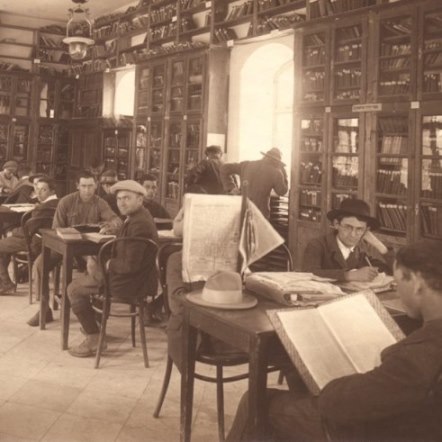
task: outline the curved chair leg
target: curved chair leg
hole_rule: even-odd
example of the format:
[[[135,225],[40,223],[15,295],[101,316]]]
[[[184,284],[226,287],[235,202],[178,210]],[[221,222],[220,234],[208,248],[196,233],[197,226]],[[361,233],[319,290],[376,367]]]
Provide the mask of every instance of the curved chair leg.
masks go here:
[[[131,331],[132,347],[135,347],[136,345],[136,335],[135,331],[136,327],[136,317],[135,315],[131,317]],[[130,307],[130,311],[131,313],[135,313],[136,311],[136,307],[135,305],[131,305]]]
[[[216,366],[217,392],[217,404],[218,424],[218,428],[219,438],[220,442],[222,442],[225,440],[224,423],[224,405],[223,382],[223,368],[221,364]]]
[[[144,312],[144,303],[145,302],[141,301],[138,306],[138,320],[139,324],[140,336],[143,353],[145,367],[148,368],[149,366],[147,347],[146,339],[145,330],[143,322]]]
[[[155,410],[154,409],[153,417],[158,418],[166,395],[171,376],[172,369],[173,367],[173,363],[172,358],[168,355],[166,369],[165,373],[162,387],[158,401]]]
[[[106,306],[103,306],[103,312],[102,321],[100,327],[100,334],[97,348],[95,364],[95,369],[99,368],[100,359],[104,341],[106,331],[106,327],[109,314],[106,311]]]
[[[29,289],[29,304],[32,304],[33,302],[33,281],[32,277],[33,267],[33,263],[30,257],[28,255],[28,265],[27,263],[28,269]]]

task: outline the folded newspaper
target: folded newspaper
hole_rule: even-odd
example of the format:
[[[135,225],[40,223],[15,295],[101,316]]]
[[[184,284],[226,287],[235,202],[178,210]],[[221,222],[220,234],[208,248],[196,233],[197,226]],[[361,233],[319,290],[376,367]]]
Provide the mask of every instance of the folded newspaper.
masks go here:
[[[344,294],[341,288],[331,283],[333,280],[316,276],[311,273],[301,272],[256,272],[247,277],[245,281],[245,285],[246,289],[270,299],[281,304],[293,306],[314,306],[326,301],[336,298]]]

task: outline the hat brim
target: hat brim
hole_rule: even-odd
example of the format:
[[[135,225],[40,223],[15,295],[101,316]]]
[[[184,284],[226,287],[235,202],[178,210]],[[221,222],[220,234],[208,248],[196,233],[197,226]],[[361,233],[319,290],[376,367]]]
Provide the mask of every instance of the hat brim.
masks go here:
[[[201,306],[220,309],[227,310],[241,310],[253,308],[257,305],[258,301],[254,296],[244,293],[241,303],[229,304],[212,303],[207,301],[202,298],[202,290],[187,294],[185,298],[191,302]]]
[[[367,222],[368,227],[369,227],[374,230],[379,229],[380,225],[379,221],[375,218],[374,217],[357,214],[349,211],[338,209],[333,209],[327,213],[327,217],[331,222],[339,216],[350,217],[355,217],[364,221]]]
[[[282,161],[280,159],[268,154],[269,153],[263,152],[259,152],[263,155],[276,161],[285,166],[286,164]]]

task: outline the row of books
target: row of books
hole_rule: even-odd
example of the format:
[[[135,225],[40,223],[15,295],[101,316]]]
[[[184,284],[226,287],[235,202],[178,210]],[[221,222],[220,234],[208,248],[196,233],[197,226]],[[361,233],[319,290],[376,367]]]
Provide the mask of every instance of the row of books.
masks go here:
[[[40,34],[39,42],[39,46],[42,47],[59,49],[63,49],[66,47],[65,46],[60,38],[51,37]]]
[[[434,13],[436,14],[429,14],[425,16],[425,31],[429,33],[433,33],[440,32],[442,28],[442,14],[438,13]]]
[[[347,44],[349,45],[340,46],[337,48],[336,57],[336,61],[339,62],[353,61],[357,61],[361,59],[362,47],[362,43]]]
[[[250,0],[234,6],[233,6],[228,13],[225,18],[224,21],[228,21],[237,19],[238,18],[252,14],[253,12],[254,0]]]
[[[442,68],[440,73],[425,73],[423,79],[423,88],[424,92],[442,92]]]
[[[237,35],[235,31],[231,28],[227,28],[219,27],[214,29],[214,37],[215,41],[220,42],[228,41],[237,39]]]
[[[311,119],[303,119],[301,122],[301,128],[304,134],[308,134],[312,133],[319,136],[323,137],[323,133],[324,123],[322,118],[315,118]]]
[[[380,153],[383,154],[406,155],[408,150],[408,138],[405,136],[383,136],[381,142]]]
[[[343,68],[335,71],[335,84],[337,89],[343,89],[353,87],[360,87],[362,74],[361,70],[356,69]]]
[[[321,205],[322,197],[322,192],[318,190],[307,190],[303,189],[300,193],[300,204],[302,205],[319,206]]]
[[[335,99],[338,100],[358,100],[360,97],[360,90],[358,89],[351,89],[349,90],[336,90],[335,93]]]
[[[442,198],[442,171],[432,171],[424,170],[424,176],[426,183],[426,188],[422,190],[422,196],[429,198],[438,198],[438,199]]]
[[[334,166],[332,175],[333,177],[333,183],[334,187],[339,188],[356,188],[358,185],[358,178],[357,173],[355,174],[352,170],[348,171]]]
[[[371,6],[376,4],[376,0],[310,0],[310,12],[311,18],[315,18],[342,13],[348,11],[365,7]]]
[[[177,27],[177,26],[176,22],[173,22],[166,25],[163,25],[152,28],[150,30],[148,33],[149,39],[152,41],[158,40],[176,35]]]
[[[303,78],[304,90],[309,91],[316,91],[324,89],[325,77],[325,71],[312,71],[310,70],[305,72]]]
[[[397,195],[406,195],[407,191],[407,170],[394,170],[378,169],[377,174],[377,191],[380,193],[392,194]]]
[[[325,49],[324,45],[319,47],[306,47],[304,50],[303,62],[304,66],[309,66],[320,65],[325,64],[326,57],[325,53]]]
[[[180,194],[180,187],[178,183],[178,182],[173,181],[169,181],[167,184],[167,193],[166,197],[172,199],[178,199]]]
[[[266,11],[267,9],[276,8],[290,3],[295,0],[258,0],[258,12]]]
[[[304,45],[305,47],[312,46],[321,46],[325,45],[325,34],[319,33],[315,33],[317,34],[313,34],[307,35],[304,39]]]
[[[58,52],[51,51],[41,48],[40,47],[37,54],[37,58],[44,62],[49,62],[65,64],[69,64],[71,60],[69,55],[67,52],[63,51],[56,51]]]
[[[422,215],[421,220],[421,226],[423,233],[427,235],[431,235],[442,236],[442,206],[426,205],[422,205],[421,208]]]
[[[383,43],[381,44],[381,48],[380,55],[383,56],[389,56],[410,55],[411,53],[411,43]]]
[[[310,91],[304,92],[303,96],[303,100],[307,102],[316,102],[323,101],[324,99],[324,91],[322,90],[318,91],[314,91],[316,92]]]
[[[176,15],[176,8],[174,4],[170,4],[161,7],[157,9],[151,11],[151,24],[155,24],[161,21],[172,19],[171,18]]]
[[[396,19],[393,21],[382,21],[382,27],[381,31],[384,37],[401,36],[411,36],[412,24],[411,17],[409,18]]]
[[[424,60],[424,64],[429,67],[436,65],[442,66],[442,51],[440,52],[436,52],[428,54],[425,55]]]
[[[410,93],[410,78],[406,79],[398,80],[388,80],[390,81],[381,80],[379,83],[379,93],[382,95],[405,95]]]
[[[301,151],[306,152],[321,152],[322,150],[322,139],[321,139],[314,137],[303,137],[303,138],[301,142]]]
[[[356,25],[352,26],[346,27],[341,28],[336,31],[336,38],[339,44],[340,41],[345,40],[360,38],[362,35],[362,29],[360,25]]]
[[[272,17],[266,17],[260,20],[257,26],[257,31],[256,29],[257,34],[262,34],[270,32],[273,30],[280,30],[285,29],[290,27],[294,24],[304,20],[303,16],[296,14],[292,14],[294,15],[286,16],[284,15]]]
[[[309,162],[302,161],[300,164],[300,182],[303,184],[320,184],[322,179],[322,161],[307,161]]]
[[[424,42],[424,50],[431,50],[438,49],[442,49],[442,42],[440,38],[436,39],[434,39],[428,40]]]
[[[380,65],[380,70],[381,72],[386,71],[395,71],[399,70],[410,69],[411,62],[411,58],[409,57],[399,57],[401,58],[396,58],[385,60],[381,60]]]
[[[380,128],[383,133],[408,133],[408,122],[407,118],[393,117],[383,117],[378,119],[378,123]]]
[[[407,206],[404,204],[392,203],[378,202],[377,206],[378,208],[378,217],[381,225],[388,229],[405,232],[407,224]]]
[[[300,208],[299,213],[299,219],[305,221],[321,222],[321,210],[316,208]]]
[[[202,3],[206,2],[204,1],[206,0],[180,0],[180,4],[182,12],[183,11],[196,7]]]

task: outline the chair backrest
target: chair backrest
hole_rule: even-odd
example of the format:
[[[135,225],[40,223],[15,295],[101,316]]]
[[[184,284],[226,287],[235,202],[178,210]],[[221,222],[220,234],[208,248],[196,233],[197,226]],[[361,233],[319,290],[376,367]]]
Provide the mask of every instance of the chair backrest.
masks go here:
[[[290,251],[286,244],[281,245],[250,266],[250,268],[253,272],[266,271],[293,271],[294,268],[293,259]]]
[[[162,290],[164,308],[168,317],[170,314],[170,309],[168,299],[168,293],[166,276],[167,266],[168,259],[171,254],[178,251],[182,249],[182,242],[170,242],[162,244],[159,248],[156,261],[157,271],[161,286]]]
[[[31,256],[36,253],[32,250],[32,240],[34,235],[38,234],[40,229],[45,228],[51,228],[53,221],[53,216],[38,217],[34,218],[32,216],[32,211],[24,213],[21,219],[21,225],[23,232],[28,252]],[[55,208],[54,211],[55,214]]]
[[[154,241],[141,237],[123,237],[110,240],[101,246],[98,256],[98,264],[103,276],[104,297],[108,299],[112,296],[112,290],[110,278],[110,272],[107,263],[110,258],[118,254],[118,249],[123,245],[130,247],[137,247],[144,248],[142,255],[142,259],[138,271],[132,272],[138,276],[142,274],[147,280],[153,277],[157,278],[155,273],[156,267],[158,247]],[[128,286],[132,280],[128,278]]]

